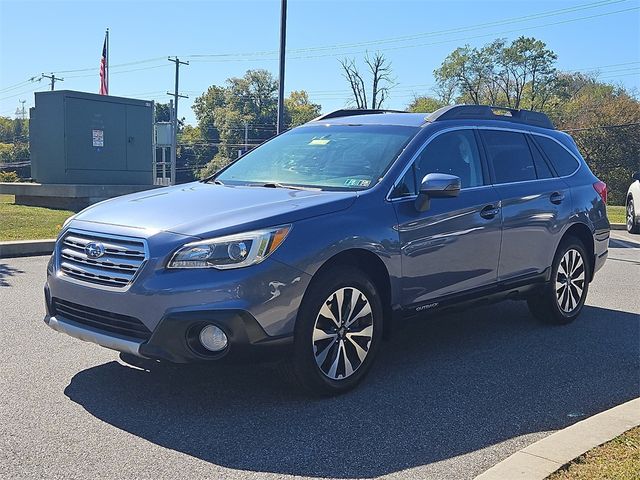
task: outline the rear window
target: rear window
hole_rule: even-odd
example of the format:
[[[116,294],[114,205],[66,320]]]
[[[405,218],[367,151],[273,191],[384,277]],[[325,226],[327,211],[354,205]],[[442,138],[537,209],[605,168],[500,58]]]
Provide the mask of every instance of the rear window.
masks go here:
[[[565,148],[556,141],[546,137],[535,135],[534,137],[535,141],[542,149],[545,154],[552,164],[559,176],[566,176],[571,174],[578,168],[579,164],[575,157],[568,152]]]
[[[496,184],[533,180],[537,178],[535,166],[531,152],[525,136],[521,133],[497,130],[481,130],[480,133],[485,144],[488,160],[493,166]]]

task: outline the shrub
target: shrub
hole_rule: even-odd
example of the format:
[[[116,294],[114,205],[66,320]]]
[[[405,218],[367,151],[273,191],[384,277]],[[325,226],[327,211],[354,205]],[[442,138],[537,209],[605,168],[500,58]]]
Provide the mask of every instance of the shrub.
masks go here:
[[[0,171],[0,182],[18,182],[20,181],[20,177],[13,171],[8,171],[6,172]]]

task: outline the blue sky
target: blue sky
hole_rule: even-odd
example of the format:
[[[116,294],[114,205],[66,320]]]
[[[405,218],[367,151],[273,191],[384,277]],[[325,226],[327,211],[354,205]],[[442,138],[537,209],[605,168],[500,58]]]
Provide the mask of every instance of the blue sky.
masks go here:
[[[432,74],[449,52],[466,43],[477,47],[500,37],[535,36],[558,54],[558,68],[565,70],[599,71],[601,79],[640,89],[640,0],[525,1],[477,1],[289,0],[288,17],[286,91],[305,89],[326,112],[344,106],[349,97],[346,83],[341,75],[338,60],[347,57],[361,58],[365,51],[382,51],[391,60],[397,82],[385,107],[403,109],[415,94],[428,93],[434,82]],[[58,1],[0,0],[0,115],[13,115],[21,99],[33,106],[33,90],[47,90],[46,82],[26,82],[30,77],[52,72],[66,79],[55,88],[97,92],[99,85],[98,70],[105,28],[111,29],[111,94],[167,102],[166,90],[173,90],[174,69],[165,57],[177,55],[191,64],[181,69],[181,91],[191,98],[181,101],[180,116],[196,121],[190,107],[193,100],[211,84],[222,84],[227,77],[240,76],[249,68],[265,68],[277,74],[277,54],[279,35],[279,0],[238,1]]]

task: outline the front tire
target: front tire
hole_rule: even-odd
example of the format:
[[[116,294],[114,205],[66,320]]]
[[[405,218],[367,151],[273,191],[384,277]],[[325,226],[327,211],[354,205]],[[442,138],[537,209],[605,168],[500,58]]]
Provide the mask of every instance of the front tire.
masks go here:
[[[533,316],[544,323],[562,325],[570,323],[576,319],[582,310],[588,292],[589,282],[591,275],[590,263],[584,246],[581,241],[575,238],[569,237],[561,243],[554,258],[550,280],[539,293],[527,299],[528,306]]]
[[[323,396],[340,394],[354,388],[365,376],[370,368],[377,353],[382,338],[383,312],[381,300],[375,285],[364,273],[355,267],[343,266],[323,271],[315,278],[306,294],[299,311],[296,324],[293,355],[290,362],[290,369],[300,385],[313,394]]]
[[[640,233],[640,226],[636,220],[636,214],[633,199],[630,198],[627,203],[626,212],[626,227],[628,232],[634,234]]]

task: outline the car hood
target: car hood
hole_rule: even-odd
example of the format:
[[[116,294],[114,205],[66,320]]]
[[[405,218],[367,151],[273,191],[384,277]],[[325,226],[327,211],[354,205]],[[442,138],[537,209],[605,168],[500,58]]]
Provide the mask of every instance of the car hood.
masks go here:
[[[74,217],[74,222],[89,222],[141,229],[150,234],[161,230],[190,236],[205,237],[212,233],[229,233],[241,226],[249,228],[262,228],[335,212],[349,207],[357,196],[357,192],[340,192],[312,191],[251,186],[231,186],[195,182],[187,184],[144,191],[107,200],[89,207]]]

